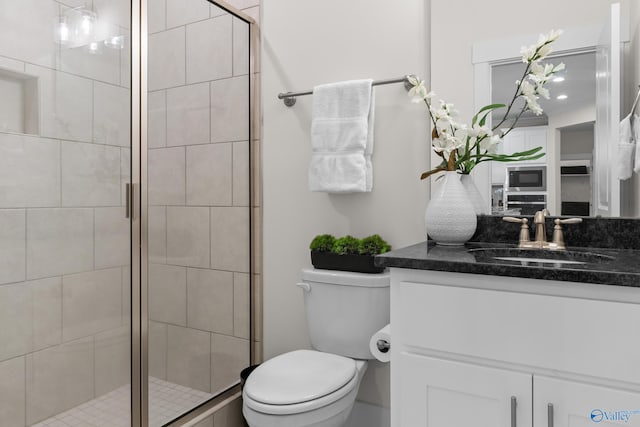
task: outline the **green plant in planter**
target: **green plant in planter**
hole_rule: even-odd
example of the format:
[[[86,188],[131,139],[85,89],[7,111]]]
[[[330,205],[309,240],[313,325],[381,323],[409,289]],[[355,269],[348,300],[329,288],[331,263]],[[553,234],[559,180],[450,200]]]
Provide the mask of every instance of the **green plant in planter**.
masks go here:
[[[317,235],[311,242],[309,247],[311,251],[324,252],[332,252],[336,239],[333,235],[327,234],[323,234],[321,235]]]
[[[391,246],[383,239],[379,235],[376,234],[363,238],[360,243],[359,253],[363,255],[373,255],[382,254],[387,252],[391,250]]]
[[[381,254],[391,250],[391,246],[378,235],[372,235],[361,240],[349,235],[337,239],[333,236],[328,234],[322,234],[315,237],[311,242],[309,247],[311,251],[311,260],[314,267],[318,269],[348,271],[366,273],[380,273],[384,271],[384,267],[375,266],[373,255]]]
[[[358,254],[360,246],[360,240],[350,235],[347,235],[336,240],[333,246],[332,252],[338,254],[342,255],[347,254]]]

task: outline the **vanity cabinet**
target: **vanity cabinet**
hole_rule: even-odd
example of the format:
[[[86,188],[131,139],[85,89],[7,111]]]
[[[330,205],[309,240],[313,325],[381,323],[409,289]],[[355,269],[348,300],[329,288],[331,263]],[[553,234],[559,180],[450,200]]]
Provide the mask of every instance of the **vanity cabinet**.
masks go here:
[[[391,268],[391,327],[392,337],[391,376],[392,390],[391,411],[393,427],[513,427],[549,427],[640,426],[640,299],[636,288],[629,288],[516,278]],[[630,410],[629,421],[607,421],[617,416],[623,417]]]

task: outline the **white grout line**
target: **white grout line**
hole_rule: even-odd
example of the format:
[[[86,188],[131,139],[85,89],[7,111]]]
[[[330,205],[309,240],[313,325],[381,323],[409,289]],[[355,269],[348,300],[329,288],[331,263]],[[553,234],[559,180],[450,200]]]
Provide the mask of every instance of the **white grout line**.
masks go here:
[[[32,427],[130,427],[129,415],[130,411],[130,386],[126,385],[102,396],[84,403],[67,411],[33,425]],[[212,394],[158,379],[153,377],[149,377],[149,396],[150,426],[157,427],[163,425],[198,405],[212,398]]]

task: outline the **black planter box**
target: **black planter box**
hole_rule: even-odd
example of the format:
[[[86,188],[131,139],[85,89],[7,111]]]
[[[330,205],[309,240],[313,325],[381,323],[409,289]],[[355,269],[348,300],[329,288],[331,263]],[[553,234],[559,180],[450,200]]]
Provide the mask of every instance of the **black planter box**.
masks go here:
[[[378,267],[374,265],[374,256],[369,255],[349,254],[340,255],[329,252],[323,252],[311,251],[311,260],[314,267],[318,269],[336,270],[366,273],[380,273],[384,271],[384,267]]]

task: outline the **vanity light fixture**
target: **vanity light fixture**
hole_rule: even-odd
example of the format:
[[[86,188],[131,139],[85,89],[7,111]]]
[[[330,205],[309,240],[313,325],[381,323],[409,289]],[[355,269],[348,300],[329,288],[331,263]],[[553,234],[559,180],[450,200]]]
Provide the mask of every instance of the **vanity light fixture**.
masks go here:
[[[66,16],[59,16],[58,19],[55,31],[55,39],[56,43],[63,45],[69,44],[70,38],[70,31],[67,18]]]
[[[77,48],[82,47],[86,49],[89,54],[99,54],[104,52],[103,47],[120,50],[124,48],[125,44],[125,35],[121,34],[118,26],[105,22],[99,21],[98,14],[93,8],[84,5],[72,8],[63,8],[55,24],[55,31],[54,38],[56,43],[71,48]]]
[[[569,97],[565,94],[561,94],[556,97],[557,100],[564,100],[568,98]]]
[[[74,8],[64,8],[58,18],[56,23],[54,39],[56,43],[73,48],[75,47],[88,45],[92,42],[95,35],[95,31],[97,22],[97,13],[90,8],[83,6],[79,6]]]

